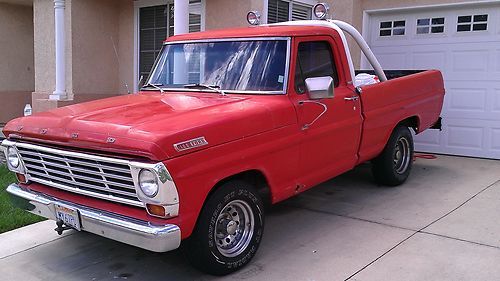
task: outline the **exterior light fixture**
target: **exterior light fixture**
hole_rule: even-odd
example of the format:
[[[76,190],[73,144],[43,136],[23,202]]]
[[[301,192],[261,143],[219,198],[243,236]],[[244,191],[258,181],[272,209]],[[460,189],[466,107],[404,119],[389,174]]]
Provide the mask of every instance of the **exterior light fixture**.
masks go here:
[[[261,16],[259,12],[257,11],[249,11],[247,15],[247,22],[251,25],[259,25],[260,23],[260,18]]]
[[[159,188],[158,179],[156,175],[152,170],[146,169],[142,169],[139,173],[139,186],[142,192],[147,196],[151,198],[153,198],[158,192]]]
[[[316,18],[323,20],[327,18],[329,10],[329,8],[328,4],[324,3],[317,3],[313,8],[314,16],[315,14]]]

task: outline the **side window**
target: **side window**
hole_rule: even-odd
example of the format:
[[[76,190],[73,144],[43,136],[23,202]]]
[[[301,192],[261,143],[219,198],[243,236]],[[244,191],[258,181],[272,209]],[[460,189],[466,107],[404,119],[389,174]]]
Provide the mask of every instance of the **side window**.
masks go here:
[[[337,71],[335,66],[331,48],[329,43],[326,41],[316,41],[312,42],[305,42],[299,43],[298,49],[298,53],[296,61],[295,76],[295,89],[297,93],[301,94],[306,91],[305,83],[305,79],[313,77],[331,76],[334,81],[336,88],[338,85],[338,80]]]

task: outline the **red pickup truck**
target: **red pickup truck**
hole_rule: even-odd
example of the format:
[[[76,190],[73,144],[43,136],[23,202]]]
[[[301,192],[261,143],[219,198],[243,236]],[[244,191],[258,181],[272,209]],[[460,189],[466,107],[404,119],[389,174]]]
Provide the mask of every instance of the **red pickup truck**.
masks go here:
[[[181,247],[194,266],[211,274],[227,274],[247,264],[255,254],[263,237],[265,206],[282,201],[368,161],[372,163],[374,177],[378,183],[392,186],[404,183],[412,168],[413,148],[412,130],[417,134],[438,123],[445,92],[441,73],[435,70],[416,72],[410,75],[402,71],[382,72],[364,42],[358,42],[373,63],[380,82],[362,86],[357,84],[344,32],[356,36],[346,23],[328,20],[313,20],[272,25],[202,32],[170,37],[165,44],[146,83],[139,93],[73,105],[16,119],[6,125],[4,133],[7,137],[3,142],[9,169],[16,174],[18,181],[6,187],[17,205],[30,212],[56,221],[58,233],[71,228],[96,234],[155,252],[166,252]]]

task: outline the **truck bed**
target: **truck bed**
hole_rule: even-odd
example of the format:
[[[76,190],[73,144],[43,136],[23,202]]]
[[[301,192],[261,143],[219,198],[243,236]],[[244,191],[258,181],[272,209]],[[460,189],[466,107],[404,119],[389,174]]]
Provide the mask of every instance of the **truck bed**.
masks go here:
[[[388,80],[392,80],[393,79],[410,75],[418,73],[425,71],[426,70],[384,70],[384,74],[385,73]],[[376,75],[374,70],[355,70],[355,74],[357,75],[361,73],[365,73],[373,75]]]
[[[426,71],[416,70],[393,70],[385,72],[390,80],[384,82],[363,86],[362,91],[360,95],[362,104],[364,121],[363,135],[359,151],[360,158],[360,162],[372,159],[378,155],[383,149],[391,133],[396,125],[402,120],[408,120],[413,123],[417,134],[429,128],[438,121],[443,102],[445,90],[443,86],[443,79],[441,73],[437,70],[430,70]]]

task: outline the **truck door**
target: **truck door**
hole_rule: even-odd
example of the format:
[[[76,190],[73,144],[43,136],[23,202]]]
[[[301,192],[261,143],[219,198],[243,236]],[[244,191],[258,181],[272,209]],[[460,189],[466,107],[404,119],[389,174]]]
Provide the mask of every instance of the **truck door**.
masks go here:
[[[335,40],[331,36],[297,37],[293,42],[294,49],[292,53],[292,81],[289,89],[290,97],[295,106],[298,117],[298,128],[301,139],[300,150],[300,167],[301,173],[298,185],[307,188],[353,168],[356,162],[362,127],[362,118],[359,98],[355,92],[353,85],[348,85],[346,79],[349,69],[345,56],[341,56],[342,51],[337,48]],[[333,98],[328,98],[317,100],[310,99],[305,83],[305,79],[313,77],[325,77],[326,75],[332,77],[335,85]]]

